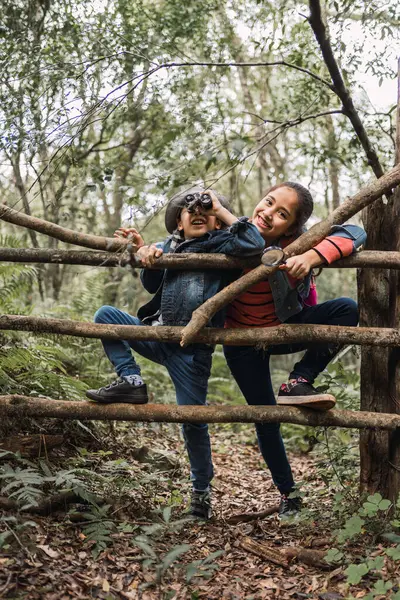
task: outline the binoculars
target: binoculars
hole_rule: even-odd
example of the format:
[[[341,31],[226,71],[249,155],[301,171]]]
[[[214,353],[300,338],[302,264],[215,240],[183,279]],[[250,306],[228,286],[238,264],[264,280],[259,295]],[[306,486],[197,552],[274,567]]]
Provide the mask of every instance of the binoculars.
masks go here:
[[[212,206],[212,199],[209,193],[195,193],[186,195],[185,200],[185,205],[189,213],[194,213],[197,208],[202,208],[208,211]]]

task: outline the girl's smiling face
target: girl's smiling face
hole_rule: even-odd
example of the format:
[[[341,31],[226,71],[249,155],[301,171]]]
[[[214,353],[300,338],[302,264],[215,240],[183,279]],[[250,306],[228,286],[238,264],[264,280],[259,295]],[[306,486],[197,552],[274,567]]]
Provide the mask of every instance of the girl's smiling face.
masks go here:
[[[269,192],[259,203],[255,208],[252,217],[252,222],[266,242],[270,243],[285,235],[291,235],[295,230],[297,215],[298,204],[299,206],[297,192],[291,188],[284,186],[275,189]]]

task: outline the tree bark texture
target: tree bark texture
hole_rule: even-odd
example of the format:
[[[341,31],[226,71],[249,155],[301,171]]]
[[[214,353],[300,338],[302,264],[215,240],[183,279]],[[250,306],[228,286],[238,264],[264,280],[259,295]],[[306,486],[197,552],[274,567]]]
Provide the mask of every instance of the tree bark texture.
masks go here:
[[[54,223],[37,218],[20,212],[9,207],[4,204],[0,204],[0,219],[16,225],[22,226],[34,231],[50,236],[66,243],[102,250],[117,252],[132,246],[130,242],[124,238],[111,238],[76,232],[76,231],[64,228]]]
[[[247,423],[291,423],[309,426],[335,426],[345,428],[375,428],[393,431],[400,426],[400,415],[343,410],[315,411],[310,409],[287,406],[183,406],[156,404],[137,405],[125,404],[115,404],[103,405],[87,401],[72,401],[14,395],[1,395],[0,400],[0,414],[14,417],[31,416],[36,418],[45,417],[65,419],[134,421],[138,422],[203,423],[232,423],[236,422]]]
[[[326,570],[330,570],[335,567],[328,564],[324,559],[326,551],[315,550],[299,547],[284,547],[268,546],[264,543],[258,542],[249,537],[245,536],[239,540],[240,547],[258,556],[263,559],[283,567],[288,567],[293,560],[304,563],[319,569]]]
[[[102,267],[121,267],[142,268],[141,262],[136,255],[125,251],[116,253],[103,251],[81,250],[25,249],[0,247],[0,262],[31,263],[48,263],[82,265],[86,265]],[[230,269],[238,269],[254,268],[260,264],[262,258],[258,257],[243,259],[221,254],[186,253],[188,254],[166,254],[160,257],[152,268],[157,269],[188,269],[192,270],[219,269],[223,270]],[[400,252],[361,251],[356,254],[337,261],[332,264],[323,266],[323,268],[381,268],[400,269]]]
[[[362,349],[361,372],[361,410],[389,413],[400,413],[400,348],[382,348],[366,347]],[[361,433],[360,442],[361,468],[360,473],[360,486],[363,491],[373,492],[378,491],[385,497],[395,502],[400,491],[400,437],[399,432],[370,431]],[[360,324],[378,327],[398,327],[400,320],[400,278],[397,271],[367,269],[361,271],[359,276]],[[368,208],[363,216],[368,237],[367,246],[378,250],[393,251],[400,251],[400,191],[398,187],[386,205],[381,199]],[[397,150],[396,157],[399,162],[400,134],[400,121],[398,117],[397,122]],[[399,91],[398,115],[400,110],[400,89]]]
[[[197,343],[234,345],[258,345],[267,347],[273,345],[297,343],[308,345],[316,343],[324,343],[335,342],[342,345],[361,345],[390,347],[395,348],[400,347],[400,329],[370,328],[318,325],[307,325],[299,324],[287,325],[283,324],[275,327],[234,329],[230,328],[205,328],[197,334],[193,341]],[[0,330],[30,331],[36,333],[71,335],[75,337],[109,339],[116,339],[165,342],[178,344],[184,328],[179,326],[135,326],[102,324],[60,319],[49,319],[37,317],[14,315],[0,315]]]
[[[361,190],[355,195],[345,201],[323,221],[315,225],[284,249],[285,257],[294,256],[305,252],[313,247],[328,235],[332,225],[341,224],[358,212],[382,196],[383,193],[390,191],[400,183],[400,165],[398,165],[379,179],[372,182]],[[182,336],[181,345],[185,346],[191,342],[202,327],[205,327],[214,314],[227,305],[237,296],[244,292],[253,285],[265,279],[279,267],[268,267],[260,265],[225,288],[207,301],[194,311],[190,323],[186,326]],[[263,256],[263,261],[269,257],[267,252]]]

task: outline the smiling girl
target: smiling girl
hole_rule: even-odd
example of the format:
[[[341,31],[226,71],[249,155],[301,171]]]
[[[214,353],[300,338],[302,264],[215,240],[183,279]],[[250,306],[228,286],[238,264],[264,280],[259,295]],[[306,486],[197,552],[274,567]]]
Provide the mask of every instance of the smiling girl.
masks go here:
[[[358,311],[356,302],[349,298],[341,298],[318,304],[315,286],[312,281],[311,271],[315,267],[331,263],[340,258],[350,255],[365,242],[365,232],[360,227],[353,225],[333,226],[330,236],[310,250],[300,255],[288,258],[268,279],[255,285],[233,301],[227,310],[225,327],[263,327],[276,326],[282,323],[295,323],[357,326],[358,321]],[[307,349],[300,361],[295,364],[287,382],[280,387],[277,404],[288,404],[320,408],[332,407],[336,401],[333,396],[320,394],[313,386],[314,381],[341,348],[337,345],[310,345],[290,344],[261,349],[254,347],[225,346],[224,350],[228,365],[248,404],[253,405],[276,405],[272,387],[269,363],[271,354],[287,354]],[[271,188],[254,209],[251,220],[265,241],[265,247],[276,246],[284,248],[302,233],[305,224],[313,212],[313,200],[309,190],[297,183],[286,182]],[[295,485],[281,436],[279,424],[263,423],[256,425],[259,447],[265,461],[271,472],[273,480],[281,494],[280,517],[284,518],[298,512],[301,507],[301,498],[292,496]]]

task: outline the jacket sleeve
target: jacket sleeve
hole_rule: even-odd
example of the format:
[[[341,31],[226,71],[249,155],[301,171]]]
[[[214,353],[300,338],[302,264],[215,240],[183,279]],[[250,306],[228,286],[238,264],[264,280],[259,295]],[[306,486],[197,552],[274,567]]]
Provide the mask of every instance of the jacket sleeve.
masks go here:
[[[224,253],[230,255],[235,255],[243,257],[257,255],[261,253],[265,246],[265,242],[255,226],[249,221],[247,217],[240,217],[239,220],[232,224],[228,229],[218,232],[220,235],[214,238],[213,247],[208,250],[214,253]]]
[[[331,227],[331,234],[313,248],[326,263],[330,264],[338,259],[346,257],[352,254],[366,242],[366,233],[361,227],[350,224]]]
[[[165,271],[160,269],[159,270],[142,268],[140,272],[140,278],[143,286],[150,294],[155,294],[159,288],[162,282],[164,275]],[[163,249],[164,247],[164,242],[156,243],[156,246]]]

